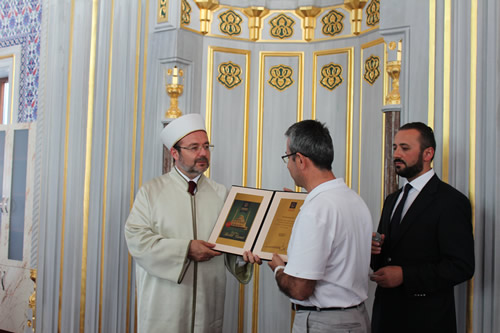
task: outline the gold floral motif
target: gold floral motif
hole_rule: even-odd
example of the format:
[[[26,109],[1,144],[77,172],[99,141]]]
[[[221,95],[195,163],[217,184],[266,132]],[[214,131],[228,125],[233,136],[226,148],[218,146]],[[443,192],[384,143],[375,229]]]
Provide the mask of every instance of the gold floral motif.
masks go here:
[[[241,32],[241,27],[240,25],[243,20],[239,15],[232,10],[229,10],[219,15],[220,22],[220,26],[219,27],[221,32],[231,36],[239,35]]]
[[[158,5],[158,22],[167,22],[168,20],[168,0],[159,0]]]
[[[283,39],[291,37],[294,33],[293,26],[295,24],[294,20],[284,14],[280,14],[274,18],[270,21],[271,27],[270,33],[272,37]]]
[[[380,62],[380,58],[377,56],[371,55],[365,62],[365,67],[364,65],[365,72],[363,76],[366,81],[372,86],[380,75],[380,68],[379,70]]]
[[[289,87],[295,82],[292,78],[293,70],[291,67],[284,65],[280,65],[276,66],[272,66],[269,71],[271,79],[268,82],[271,86],[280,91],[283,91]]]
[[[368,6],[367,5],[366,12],[367,17],[366,24],[369,26],[374,26],[378,24],[380,20],[380,0],[372,0]]]
[[[322,30],[323,34],[327,35],[334,36],[338,34],[343,31],[344,26],[343,22],[344,16],[343,14],[335,10],[332,10],[326,14],[322,19],[323,26]]]
[[[218,70],[219,74],[217,78],[218,81],[227,88],[231,89],[237,86],[242,82],[241,75],[242,71],[240,66],[229,61],[229,62],[222,63],[218,66]]]
[[[321,77],[320,84],[327,89],[333,91],[337,87],[343,82],[342,72],[343,72],[342,66],[334,63],[330,63],[322,67],[321,72]]]
[[[187,1],[188,0],[182,0],[181,5],[181,24],[185,25],[189,25],[191,17],[190,18],[191,9],[192,11],[191,7]]]

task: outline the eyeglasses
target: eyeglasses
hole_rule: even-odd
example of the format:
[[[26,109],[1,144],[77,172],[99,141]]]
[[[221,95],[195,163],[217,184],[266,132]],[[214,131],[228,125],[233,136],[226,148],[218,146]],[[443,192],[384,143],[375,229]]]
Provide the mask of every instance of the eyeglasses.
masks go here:
[[[299,152],[295,152],[293,153],[292,153],[281,156],[282,159],[285,164],[288,164],[289,158],[289,157],[294,155],[298,153]]]
[[[214,147],[214,145],[210,144],[206,144],[202,145],[198,145],[187,147],[183,147],[179,146],[176,148],[183,149],[184,149],[193,153],[198,153],[202,150],[208,151],[212,151]]]

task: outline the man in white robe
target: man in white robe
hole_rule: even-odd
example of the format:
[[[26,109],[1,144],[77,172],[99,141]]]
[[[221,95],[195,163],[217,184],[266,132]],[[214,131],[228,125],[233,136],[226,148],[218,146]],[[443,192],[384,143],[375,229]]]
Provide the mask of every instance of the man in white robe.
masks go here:
[[[146,183],[138,192],[132,209],[125,225],[125,236],[129,250],[136,262],[136,270],[138,305],[138,331],[150,333],[155,332],[222,332],[226,277],[224,265],[243,283],[248,283],[252,275],[251,265],[237,265],[235,256],[221,256],[221,253],[213,250],[214,245],[205,241],[209,237],[225,199],[227,192],[225,187],[205,177],[203,173],[209,166],[210,148],[202,117],[196,113],[177,118],[163,130],[161,135],[164,143],[170,151],[175,162],[174,168],[169,172]],[[193,195],[188,191],[190,181],[198,183]]]

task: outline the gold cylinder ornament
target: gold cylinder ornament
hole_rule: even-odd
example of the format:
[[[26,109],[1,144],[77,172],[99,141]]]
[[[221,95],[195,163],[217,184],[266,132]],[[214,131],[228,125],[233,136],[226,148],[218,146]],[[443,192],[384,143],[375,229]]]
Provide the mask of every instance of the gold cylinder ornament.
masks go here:
[[[166,91],[170,99],[170,105],[168,109],[165,114],[165,118],[177,118],[183,115],[178,106],[178,98],[182,95],[184,86],[183,85],[183,70],[178,68],[176,65],[174,68],[168,69],[166,74]]]
[[[245,14],[249,19],[248,23],[250,35],[250,40],[255,41],[259,39],[260,31],[262,27],[262,18],[269,13],[269,10],[264,7],[250,7],[243,10]]]
[[[195,2],[198,7],[200,11],[199,15],[200,19],[200,32],[205,35],[209,32],[209,29],[212,17],[212,12],[219,7],[219,4],[217,0],[195,0]]]
[[[321,9],[316,7],[310,6],[304,6],[306,7],[301,7],[296,10],[296,14],[303,19],[304,37],[305,41],[310,41],[314,39],[314,33],[316,25],[316,19],[317,15],[321,12]]]
[[[362,11],[367,2],[367,0],[345,0],[344,5],[347,9],[351,10],[351,22],[352,26],[351,30],[354,35],[359,35],[361,31],[361,26],[363,15],[363,11]]]

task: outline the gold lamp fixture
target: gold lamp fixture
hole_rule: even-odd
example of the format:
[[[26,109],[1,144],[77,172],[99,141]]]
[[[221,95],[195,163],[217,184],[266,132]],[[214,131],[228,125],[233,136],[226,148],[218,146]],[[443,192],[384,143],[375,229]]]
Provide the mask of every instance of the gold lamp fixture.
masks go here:
[[[177,118],[182,116],[182,112],[178,107],[178,99],[181,94],[182,96],[184,86],[183,85],[183,70],[178,68],[179,67],[175,66],[167,70],[166,77],[166,91],[170,99],[170,105],[168,109],[165,114],[165,118]]]

